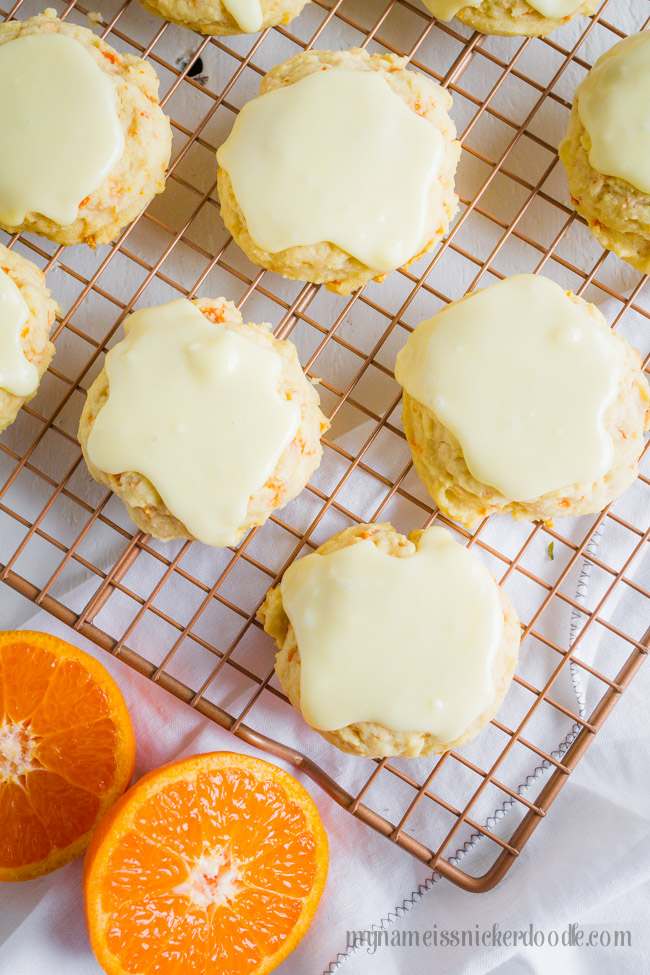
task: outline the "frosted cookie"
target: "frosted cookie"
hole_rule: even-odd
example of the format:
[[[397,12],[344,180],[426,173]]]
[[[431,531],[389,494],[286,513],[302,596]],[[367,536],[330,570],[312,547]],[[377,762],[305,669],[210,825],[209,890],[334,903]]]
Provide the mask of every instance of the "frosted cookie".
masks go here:
[[[308,0],[140,0],[145,9],[158,16],[177,24],[182,27],[197,31],[203,34],[220,36],[253,33],[278,25],[286,26],[299,14]]]
[[[465,0],[423,0],[424,6],[440,21],[450,21],[454,17],[473,29],[488,34],[507,36],[544,36],[577,16],[587,16],[593,14],[598,6],[598,0],[477,0],[469,3]]]
[[[448,531],[435,527],[402,536],[388,524],[369,524],[346,529],[288,568],[279,586],[269,591],[258,616],[279,647],[274,669],[290,701],[322,736],[344,751],[369,757],[429,755],[468,743],[496,715],[508,688],[516,665],[520,638],[519,623],[511,602],[473,552],[454,541]]]
[[[327,285],[330,290],[346,295],[373,279],[381,281],[389,271],[407,265],[435,247],[447,230],[458,206],[453,181],[460,150],[448,111],[452,102],[448,92],[421,74],[406,69],[406,58],[372,55],[358,49],[341,52],[304,52],[273,68],[263,79],[259,96],[244,105],[226,142],[218,149],[218,187],[223,220],[233,237],[253,263],[289,278]]]
[[[585,217],[593,234],[601,244],[645,274],[650,273],[650,133],[647,120],[647,103],[650,86],[650,31],[626,38],[615,45],[600,58],[576,91],[566,135],[559,148],[559,154],[566,170],[572,201],[577,211]]]
[[[284,506],[302,490],[322,457],[320,438],[329,425],[320,410],[318,393],[302,371],[293,343],[276,340],[267,325],[245,324],[234,304],[223,299],[180,299],[163,306],[137,311],[124,321],[126,338],[107,354],[104,369],[90,388],[80,422],[79,439],[91,475],[120,496],[137,527],[160,539],[189,538],[218,547],[236,544],[248,530],[264,523],[274,511]]]
[[[41,271],[30,261],[0,244],[0,431],[6,429],[14,420],[21,407],[35,396],[41,379],[53,358],[55,350],[49,338],[57,310],[56,302],[51,298]]]
[[[0,24],[0,87],[11,95],[0,100],[0,130],[4,134],[0,166],[0,227],[8,232],[34,231],[62,244],[86,243],[92,246],[112,240],[164,187],[166,170],[171,150],[171,127],[158,102],[158,79],[151,65],[137,57],[119,54],[87,29],[58,20],[53,9],[23,22],[15,20]]]
[[[397,357],[395,377],[403,387],[403,424],[415,466],[431,496],[445,514],[470,528],[487,515],[504,511],[521,520],[540,520],[549,523],[557,516],[597,512],[624,491],[637,476],[644,432],[650,425],[650,389],[642,371],[640,354],[609,328],[598,309],[539,275],[516,275],[452,303],[433,318],[418,325]]]

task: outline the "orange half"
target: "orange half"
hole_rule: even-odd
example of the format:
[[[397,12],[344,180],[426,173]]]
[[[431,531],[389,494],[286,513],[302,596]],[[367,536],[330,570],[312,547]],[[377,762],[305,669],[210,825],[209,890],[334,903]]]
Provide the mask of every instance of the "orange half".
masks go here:
[[[110,811],[95,834],[85,859],[84,890],[89,938],[99,963],[109,975],[201,975],[210,971],[222,975],[264,975],[274,969],[299,942],[311,922],[324,887],[328,864],[328,841],[313,799],[288,773],[260,759],[224,752],[192,757],[161,768],[143,777]]]
[[[97,823],[128,785],[133,774],[135,754],[133,730],[123,697],[107,670],[91,656],[52,635],[29,631],[0,631],[0,881],[19,881],[45,874],[78,857],[86,848]]]

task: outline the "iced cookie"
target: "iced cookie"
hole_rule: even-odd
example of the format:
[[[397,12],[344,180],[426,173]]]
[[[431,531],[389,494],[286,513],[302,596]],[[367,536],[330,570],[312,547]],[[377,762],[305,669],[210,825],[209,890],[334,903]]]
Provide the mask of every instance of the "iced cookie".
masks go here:
[[[0,100],[0,130],[4,134],[0,164],[0,227],[8,232],[33,231],[63,244],[87,243],[92,246],[112,240],[164,187],[166,170],[171,150],[171,127],[158,102],[158,79],[152,67],[139,57],[119,54],[89,30],[57,19],[53,9],[23,22],[14,20],[0,24],[0,87],[8,96]]]
[[[162,540],[178,538],[196,539],[217,547],[236,544],[248,530],[263,523],[301,491],[321,460],[320,437],[329,425],[319,409],[319,395],[302,370],[293,343],[275,340],[268,325],[246,324],[233,304],[223,299],[177,300],[166,305],[137,311],[124,321],[126,338],[107,354],[104,369],[90,388],[80,423],[79,438],[90,473],[123,499],[130,517],[140,529]]]
[[[55,319],[57,306],[46,286],[44,274],[31,262],[0,244],[0,431],[6,429],[14,420],[20,408],[35,396],[42,376],[48,367],[56,350],[48,338]]]
[[[601,244],[645,274],[650,273],[650,132],[647,119],[647,105],[650,88],[650,31],[623,39],[602,56],[577,89],[566,135],[559,148],[559,155],[566,169],[572,201],[577,211],[585,217],[593,234]]]
[[[279,586],[269,591],[258,616],[279,647],[274,668],[290,701],[325,739],[347,752],[369,757],[429,755],[468,743],[496,714],[508,689],[517,661],[520,638],[519,622],[510,601],[474,553],[455,541],[447,530],[435,527],[402,536],[388,524],[360,525],[344,530],[287,569]]]
[[[321,284],[344,295],[431,251],[445,234],[458,206],[453,182],[460,149],[448,110],[452,102],[448,92],[421,74],[407,69],[405,57],[370,55],[359,49],[344,52],[306,51],[277,66],[264,77],[259,96],[246,104],[239,114],[228,140],[218,149],[218,186],[223,220],[236,242],[254,263],[289,278]]]
[[[152,13],[185,28],[194,30],[203,34],[220,36],[253,33],[278,25],[286,26],[299,14],[308,0],[140,0],[143,6]]]
[[[448,21],[455,17],[468,26],[483,33],[506,36],[544,36],[577,16],[587,16],[593,14],[598,6],[598,0],[477,0],[469,3],[465,0],[423,0],[424,5],[439,20]]]
[[[415,466],[431,496],[445,514],[470,528],[491,513],[508,512],[517,519],[550,522],[557,516],[597,512],[624,491],[637,476],[644,431],[650,426],[650,393],[638,353],[610,329],[598,309],[539,275],[516,275],[452,303],[433,318],[418,325],[397,357],[395,376],[403,388],[403,423]]]

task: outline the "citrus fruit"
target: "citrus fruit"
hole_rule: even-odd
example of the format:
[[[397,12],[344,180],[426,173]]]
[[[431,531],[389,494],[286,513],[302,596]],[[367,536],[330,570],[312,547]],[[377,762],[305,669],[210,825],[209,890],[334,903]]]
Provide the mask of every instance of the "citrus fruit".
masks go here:
[[[99,963],[109,975],[208,975],[264,975],[274,969],[298,943],[311,922],[325,883],[328,863],[328,841],[313,800],[298,782],[284,771],[260,759],[225,752],[194,756],[156,770],[140,779],[109,812],[95,834],[85,859],[84,892],[90,941]]]
[[[0,881],[19,881],[45,874],[78,857],[86,848],[97,823],[130,782],[134,769],[135,746],[130,718],[119,689],[104,667],[89,655],[52,635],[29,631],[0,631]]]

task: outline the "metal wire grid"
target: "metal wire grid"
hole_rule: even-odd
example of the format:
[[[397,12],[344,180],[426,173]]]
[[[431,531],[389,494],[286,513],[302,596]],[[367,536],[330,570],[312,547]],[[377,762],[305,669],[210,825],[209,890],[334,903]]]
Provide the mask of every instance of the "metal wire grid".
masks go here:
[[[506,873],[647,654],[648,634],[634,634],[605,606],[614,591],[644,602],[650,595],[632,576],[632,564],[648,541],[650,526],[636,524],[617,502],[599,515],[559,524],[518,526],[505,545],[497,523],[486,520],[471,534],[446,521],[431,505],[415,477],[399,420],[399,392],[392,375],[394,353],[416,322],[459,295],[445,294],[446,270],[452,263],[470,288],[515,270],[543,270],[580,294],[616,301],[615,328],[629,309],[650,318],[639,274],[621,288],[618,263],[600,251],[568,203],[558,170],[555,146],[537,125],[550,105],[562,133],[576,80],[591,66],[582,53],[599,32],[605,48],[625,35],[605,17],[608,1],[578,35],[564,30],[545,40],[496,41],[451,25],[436,24],[408,0],[315,0],[289,28],[267,31],[255,40],[203,38],[154,20],[129,0],[101,24],[101,34],[118,48],[150,58],[162,79],[163,103],[173,119],[175,147],[167,191],[112,244],[91,255],[81,248],[66,249],[34,237],[8,241],[48,271],[54,292],[62,278],[77,294],[53,335],[58,353],[38,393],[0,443],[0,579],[239,737],[299,766],[351,813],[467,890],[488,890]],[[271,648],[254,617],[258,604],[292,559],[349,523],[392,518],[400,530],[442,522],[486,558],[501,583],[529,586],[520,666],[503,710],[480,737],[481,747],[426,760],[364,760],[333,754],[319,765],[308,756],[316,735],[301,727],[305,754],[263,734],[267,710],[280,711],[288,724],[299,720],[274,679]],[[465,152],[459,180],[462,213],[436,255],[391,276],[392,288],[372,285],[346,299],[257,270],[244,259],[219,222],[213,153],[267,68],[301,49],[357,46],[406,54],[414,66],[449,87]],[[276,334],[296,341],[308,374],[320,376],[322,399],[332,422],[323,463],[302,497],[233,549],[215,552],[194,544],[162,545],[133,529],[118,501],[88,479],[74,433],[84,394],[135,302],[150,303],[154,288],[173,296],[201,294],[233,296],[250,320],[278,321]],[[588,717],[560,692],[569,664],[592,682]],[[613,648],[606,675],[580,657],[582,645],[596,629],[605,632]],[[454,852],[476,834],[490,850],[480,877],[460,869]],[[591,541],[604,524],[627,539],[619,565],[598,558]],[[601,582],[592,605],[585,605],[570,584],[586,553]],[[482,812],[504,802],[518,813],[505,836]],[[537,790],[520,791],[521,773],[535,764],[551,770]],[[569,650],[552,625],[568,612],[578,624]],[[535,174],[518,159],[522,141],[535,145],[541,168]],[[589,271],[565,255],[565,243],[578,233]],[[543,711],[556,717],[567,747],[557,752],[558,730],[550,738],[539,719]],[[545,576],[529,561],[552,541],[556,550]],[[70,2],[59,15],[85,24],[85,8]],[[556,229],[550,238],[542,233],[538,207],[553,215]],[[3,15],[25,17],[38,11],[22,0]],[[371,339],[357,345],[355,322],[370,325]],[[642,474],[634,488],[648,503],[650,479]],[[515,100],[501,97],[510,84],[518,93]],[[568,48],[554,39],[570,36]],[[273,36],[273,61],[266,50]]]

